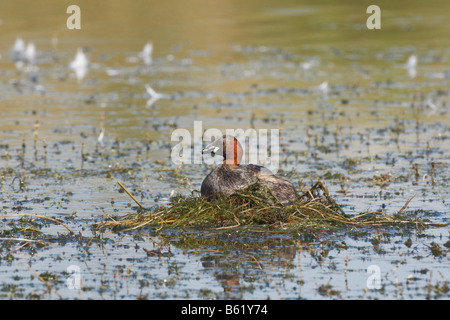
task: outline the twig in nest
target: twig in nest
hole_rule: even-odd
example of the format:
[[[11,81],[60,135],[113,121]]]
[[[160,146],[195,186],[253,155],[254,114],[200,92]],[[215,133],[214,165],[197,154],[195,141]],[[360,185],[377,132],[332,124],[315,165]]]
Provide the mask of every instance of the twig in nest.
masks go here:
[[[117,182],[124,191],[138,204],[141,209],[145,209],[135,198],[121,183],[122,182],[117,181]]]
[[[401,214],[402,211],[407,207],[410,202],[417,194],[415,194],[415,195],[411,197],[399,211],[397,214],[397,215]]]
[[[232,228],[237,227],[241,225],[239,219],[235,216],[234,215],[234,219],[237,223],[237,224],[232,226],[228,226],[216,228],[217,230],[222,229]]]

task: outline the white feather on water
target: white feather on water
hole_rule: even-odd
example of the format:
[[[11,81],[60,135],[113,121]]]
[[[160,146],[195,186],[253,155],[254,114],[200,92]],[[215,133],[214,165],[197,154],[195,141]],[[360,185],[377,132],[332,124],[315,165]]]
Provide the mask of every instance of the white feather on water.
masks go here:
[[[69,65],[70,69],[74,71],[76,76],[79,81],[83,79],[87,73],[89,61],[84,53],[81,48],[78,48],[76,55],[74,59]]]
[[[36,55],[36,49],[34,43],[30,42],[26,47],[25,54],[25,59],[29,64],[33,64],[35,63]]]
[[[97,143],[101,146],[105,145],[104,144],[103,142],[105,130],[106,129],[102,128],[101,129],[100,133],[97,139]]]
[[[22,38],[17,38],[13,46],[12,51],[12,58],[14,62],[22,61],[24,59],[25,55],[26,45]]]
[[[143,49],[139,54],[139,56],[143,61],[145,65],[151,65],[152,63],[152,62],[153,42],[147,42]]]
[[[150,85],[146,84],[145,86],[147,93],[150,97],[150,98],[147,102],[147,107],[149,107],[155,102],[160,99],[165,98],[169,97],[168,96],[164,94],[156,92]]]
[[[408,59],[406,66],[405,66],[408,72],[409,77],[411,78],[415,78],[417,75],[417,59],[416,55],[411,55]]]

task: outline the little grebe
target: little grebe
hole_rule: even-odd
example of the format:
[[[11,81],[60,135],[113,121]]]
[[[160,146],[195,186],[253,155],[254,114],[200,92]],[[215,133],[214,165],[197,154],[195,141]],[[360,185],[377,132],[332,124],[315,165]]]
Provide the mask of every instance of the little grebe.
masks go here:
[[[240,165],[243,154],[242,146],[236,138],[225,134],[222,138],[216,140],[204,148],[202,152],[204,154],[209,153],[222,155],[224,159],[222,164],[221,164],[206,176],[201,186],[201,195],[208,197],[218,194],[230,195],[253,184],[259,183],[270,189],[278,200],[282,203],[291,203],[295,201],[297,196],[294,186],[288,181],[276,176],[268,169],[262,166],[252,164],[244,165]]]

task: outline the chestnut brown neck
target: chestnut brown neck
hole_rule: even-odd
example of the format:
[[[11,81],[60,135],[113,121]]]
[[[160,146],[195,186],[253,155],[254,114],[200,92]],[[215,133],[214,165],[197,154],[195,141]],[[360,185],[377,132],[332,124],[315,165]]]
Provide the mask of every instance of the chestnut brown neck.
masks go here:
[[[223,163],[228,165],[231,166],[239,166],[240,163],[242,159],[242,148],[240,144],[236,138],[232,139],[228,139],[224,140],[224,147],[223,145],[224,153],[224,159]]]

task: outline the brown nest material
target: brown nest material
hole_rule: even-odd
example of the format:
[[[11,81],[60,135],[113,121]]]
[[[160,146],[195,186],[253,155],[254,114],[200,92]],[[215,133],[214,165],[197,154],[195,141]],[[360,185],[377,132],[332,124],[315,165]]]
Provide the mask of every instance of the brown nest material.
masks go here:
[[[152,210],[141,210],[136,213],[129,214],[116,219],[108,216],[96,227],[100,228],[109,227],[114,229],[129,230],[150,227],[160,230],[164,228],[178,228],[182,229],[204,227],[215,229],[224,229],[248,227],[267,230],[267,228],[298,231],[303,230],[332,230],[338,228],[343,228],[393,226],[408,226],[423,227],[428,225],[437,226],[441,225],[421,221],[402,213],[412,198],[405,205],[397,214],[391,215],[381,212],[367,212],[351,217],[345,214],[339,205],[331,198],[327,189],[323,183],[319,181],[308,190],[302,190],[295,203],[286,205],[279,202],[269,189],[259,185],[254,185],[240,192],[227,197],[218,197],[214,199],[208,199],[204,197],[175,197],[170,205],[157,207]]]

